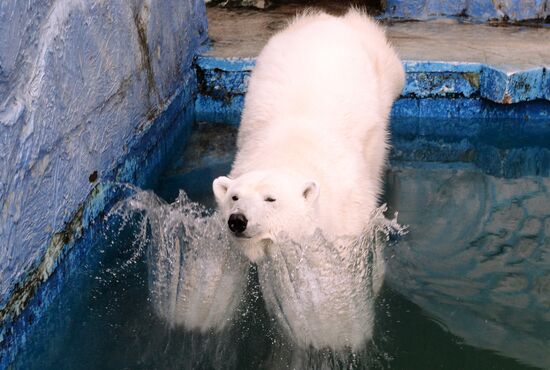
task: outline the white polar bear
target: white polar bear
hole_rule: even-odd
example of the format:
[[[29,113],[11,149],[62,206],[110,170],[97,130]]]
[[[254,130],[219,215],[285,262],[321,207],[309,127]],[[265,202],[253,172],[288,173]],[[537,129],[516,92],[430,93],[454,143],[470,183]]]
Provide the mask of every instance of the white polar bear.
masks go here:
[[[288,334],[304,347],[360,348],[372,334],[373,302],[381,282],[383,264],[379,258],[377,271],[362,266],[353,272],[354,259],[365,257],[355,241],[368,226],[370,213],[376,208],[381,189],[381,178],[387,154],[388,118],[392,104],[403,88],[404,74],[402,64],[389,44],[381,27],[360,11],[350,10],[344,17],[337,17],[318,12],[310,12],[299,16],[283,30],[271,38],[260,54],[250,79],[237,144],[237,155],[228,177],[218,177],[212,185],[220,209],[238,246],[251,261],[258,263],[261,283],[268,309],[277,317]],[[363,274],[366,270],[378,280],[371,291],[352,285],[365,281],[353,275]],[[325,244],[312,242],[321,238]],[[317,246],[308,248],[309,241]]]
[[[394,50],[389,46],[382,29],[373,20],[353,9],[345,17],[336,17],[321,13],[310,13],[300,16],[285,29],[271,38],[260,54],[250,80],[237,143],[238,152],[229,177],[220,177],[214,181],[213,189],[221,211],[228,218],[245,254],[253,261],[261,259],[268,244],[282,231],[292,236],[310,233],[318,227],[330,240],[345,235],[358,235],[366,225],[369,213],[376,207],[381,187],[381,177],[387,151],[387,122],[392,103],[403,88],[404,70]]]

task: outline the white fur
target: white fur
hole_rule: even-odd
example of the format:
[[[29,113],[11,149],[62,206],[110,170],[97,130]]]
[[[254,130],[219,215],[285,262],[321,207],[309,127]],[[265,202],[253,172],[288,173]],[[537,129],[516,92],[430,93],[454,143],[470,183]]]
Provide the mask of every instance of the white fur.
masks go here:
[[[382,29],[371,19],[357,10],[350,10],[344,17],[337,17],[315,12],[306,13],[298,17],[285,29],[271,38],[260,54],[250,80],[237,143],[237,155],[229,177],[216,178],[213,187],[220,210],[226,219],[233,213],[243,213],[249,222],[246,232],[237,241],[245,255],[254,262],[261,262],[270,255],[270,248],[276,248],[281,232],[290,239],[302,240],[319,229],[328,242],[360,235],[368,224],[370,212],[376,207],[381,189],[381,177],[387,154],[387,124],[392,103],[401,91],[404,83],[404,72],[396,53],[389,45]],[[316,330],[323,345],[341,340],[342,335],[330,338],[330,331]],[[302,344],[318,346],[304,338]],[[346,313],[337,314],[341,323]],[[276,202],[266,202],[267,197],[275,198]],[[278,288],[277,295],[285,294]],[[358,338],[351,346],[361,342]]]

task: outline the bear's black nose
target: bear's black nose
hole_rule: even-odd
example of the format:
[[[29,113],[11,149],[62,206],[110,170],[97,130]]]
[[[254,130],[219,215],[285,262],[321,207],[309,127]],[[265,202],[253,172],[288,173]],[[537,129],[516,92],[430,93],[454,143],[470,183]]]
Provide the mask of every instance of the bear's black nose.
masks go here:
[[[236,214],[231,214],[228,221],[228,225],[230,230],[235,233],[240,233],[244,232],[247,226],[248,219],[242,214],[240,213],[234,213]]]

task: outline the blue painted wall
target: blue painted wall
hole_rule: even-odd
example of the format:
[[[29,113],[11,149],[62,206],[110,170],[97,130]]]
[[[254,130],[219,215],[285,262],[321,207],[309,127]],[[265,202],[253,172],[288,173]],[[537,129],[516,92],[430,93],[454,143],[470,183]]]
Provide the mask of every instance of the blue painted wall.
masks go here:
[[[32,0],[23,2],[13,0],[0,2],[0,135],[0,314],[7,313],[15,292],[22,294],[21,288],[28,281],[30,272],[39,273],[39,279],[46,280],[55,266],[55,261],[67,235],[60,232],[78,216],[77,212],[98,182],[133,176],[136,171],[128,161],[119,172],[123,159],[136,150],[137,139],[148,132],[160,132],[157,126],[167,121],[157,119],[175,100],[182,106],[191,106],[196,88],[192,65],[195,52],[208,34],[203,0],[123,1],[95,1],[73,0],[46,1]]]
[[[441,16],[457,16],[472,19],[477,21],[498,20],[508,20],[517,21],[533,19],[543,19],[550,16],[550,0],[385,0],[385,15],[394,18],[419,19],[421,20]]]

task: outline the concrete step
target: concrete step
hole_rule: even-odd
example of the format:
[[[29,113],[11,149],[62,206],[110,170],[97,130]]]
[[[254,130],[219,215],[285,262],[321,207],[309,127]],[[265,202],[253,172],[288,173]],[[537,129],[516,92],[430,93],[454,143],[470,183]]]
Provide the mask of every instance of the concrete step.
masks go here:
[[[389,37],[403,60],[407,75],[407,81],[400,100],[396,104],[393,113],[400,116],[451,117],[508,117],[544,119],[550,116],[550,28],[519,26],[498,27],[482,24],[469,24],[447,19],[422,22],[402,22],[382,21],[387,28]],[[255,58],[269,37],[283,26],[300,9],[295,6],[283,6],[267,11],[210,8],[208,12],[211,47],[200,56],[197,62],[202,93],[198,100],[197,111],[208,113],[200,119],[215,121],[226,115],[225,122],[236,120],[242,106],[242,98],[246,90],[248,76],[255,63]]]

